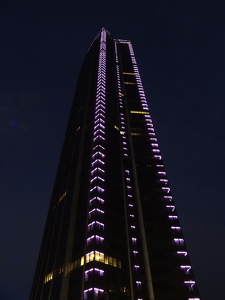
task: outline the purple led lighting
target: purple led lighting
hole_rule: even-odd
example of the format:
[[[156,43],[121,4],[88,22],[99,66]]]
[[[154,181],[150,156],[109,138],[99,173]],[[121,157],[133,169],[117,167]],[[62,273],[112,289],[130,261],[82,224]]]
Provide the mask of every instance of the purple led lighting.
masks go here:
[[[154,155],[154,158],[157,159],[161,160],[162,158],[162,156],[158,155]]]
[[[134,218],[134,215],[132,214],[128,215],[133,218]]]
[[[91,288],[84,290],[84,293],[86,293],[93,290],[93,288]]]
[[[95,115],[95,120],[98,119],[100,120],[101,118],[104,119],[104,115],[102,113],[99,113],[97,115]],[[100,117],[102,117],[100,118]]]
[[[104,150],[106,149],[101,145],[97,145],[92,149],[94,150],[98,148],[99,147]]]
[[[200,300],[200,298],[188,298],[188,300]]]
[[[171,209],[172,213],[175,209],[175,206],[173,205],[166,205],[167,208]]]
[[[185,251],[177,251],[177,254],[185,256],[187,256],[187,252]]]
[[[138,253],[138,251],[133,250],[133,254],[136,256]]]
[[[103,293],[105,291],[103,289],[95,288],[94,287],[94,292],[97,293]]]
[[[96,155],[97,157],[98,155],[102,157],[103,159],[105,156],[102,152],[98,151],[99,152],[95,152],[92,156],[94,159]]]
[[[102,114],[100,113],[104,114],[105,112],[106,111],[100,108],[98,109],[97,109],[95,113],[98,114]]]
[[[87,237],[87,242],[88,244],[94,240],[98,243],[105,241],[104,240],[104,238],[100,236],[96,235],[94,235],[92,236],[88,238]]]
[[[169,219],[178,219],[178,216],[172,215],[168,216]]]
[[[104,189],[98,186],[93,187],[90,191],[91,192],[92,192],[96,190],[101,193],[105,192],[104,191]]]
[[[100,159],[96,159],[92,162],[92,166],[94,166],[98,164],[104,165],[106,163]]]
[[[166,199],[169,199],[170,202],[172,200],[172,196],[162,196]]]
[[[98,172],[104,173],[106,172],[102,169],[98,167],[97,167],[91,171],[91,173],[92,175]]]
[[[89,203],[90,201],[90,203],[95,200],[96,200],[102,203],[103,205],[104,201],[102,198],[98,197],[93,197],[95,198],[90,199]]]
[[[161,151],[158,149],[152,149],[152,152],[155,153],[159,153]]]
[[[104,214],[104,211],[100,209],[96,208],[95,208],[90,211],[89,212],[89,216],[90,216],[95,213],[98,212],[96,213]]]
[[[128,204],[129,207],[133,207],[133,204]]]
[[[178,238],[174,238],[174,243],[177,245],[184,245],[184,239]]]
[[[94,177],[92,180],[91,178],[91,183],[96,180],[99,180],[103,182],[106,181],[104,179],[98,176]]]
[[[168,183],[168,180],[166,179],[160,179],[159,181],[161,182]]]
[[[103,119],[99,118],[100,119],[96,119],[94,123],[95,124],[105,124],[105,121]]]
[[[93,139],[94,143],[95,141],[101,139],[99,140],[104,140],[106,139],[101,136],[98,136]]]
[[[95,130],[99,128],[105,129],[105,126],[100,123],[98,124],[94,127],[94,131]]]
[[[132,225],[130,226],[133,230],[134,229],[137,227]]]
[[[190,290],[193,290],[193,286],[195,285],[195,281],[191,280],[187,280],[189,281],[184,281],[185,284],[187,284]]]
[[[105,132],[103,130],[99,129],[95,131],[94,134],[94,135],[103,134],[104,136]]]
[[[136,284],[139,289],[141,286],[141,281],[136,281]]]
[[[139,269],[141,267],[138,265],[134,265],[135,270],[136,269]]]
[[[96,200],[102,203],[103,205],[104,201],[102,198],[98,197],[95,197],[91,199],[90,202],[94,201],[95,200]]]
[[[181,231],[181,227],[177,226],[171,226],[171,229],[179,231],[180,229]]]
[[[94,221],[89,224],[88,225],[88,231],[90,231],[94,229],[95,228],[96,228],[100,230],[104,230],[104,224],[100,222],[96,221]]]
[[[189,274],[190,270],[191,270],[191,266],[187,265],[182,265],[179,267],[185,271],[185,274]]]
[[[162,187],[161,189],[167,192],[168,194],[170,192],[170,188],[168,187]]]

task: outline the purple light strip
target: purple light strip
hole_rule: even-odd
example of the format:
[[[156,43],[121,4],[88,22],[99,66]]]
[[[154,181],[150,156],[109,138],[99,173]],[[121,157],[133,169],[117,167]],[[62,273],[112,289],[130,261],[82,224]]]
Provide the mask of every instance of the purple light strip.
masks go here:
[[[195,281],[191,280],[187,280],[189,281],[184,281],[185,284],[187,284],[190,290],[193,290],[193,286],[195,285]]]
[[[189,265],[181,265],[180,268],[185,271],[185,274],[189,274],[190,270],[191,270],[191,266]]]
[[[187,252],[185,251],[177,251],[177,254],[180,255],[187,256]]]
[[[184,239],[180,238],[175,238],[173,239],[175,244],[178,245],[184,245]]]
[[[177,230],[177,231],[181,230],[181,227],[177,226],[171,226],[172,231],[173,230]]]
[[[178,219],[178,216],[173,215],[169,215],[168,218],[171,219]]]
[[[175,206],[173,205],[166,205],[167,208],[171,209],[172,213],[175,209]]]
[[[104,214],[104,210],[97,207],[100,205],[104,205],[104,198],[105,188],[103,187],[105,180],[105,149],[104,145],[105,139],[105,122],[106,88],[106,33],[103,29],[101,33],[100,43],[97,86],[95,107],[94,120],[93,145],[92,151],[91,174],[90,183],[91,181],[90,196],[93,192],[95,197],[91,197],[89,201],[90,205],[89,216],[92,222],[88,224],[88,231],[95,229],[95,233],[98,229],[102,236],[104,228],[104,223],[99,222],[100,215]],[[104,237],[97,234],[87,237],[87,251],[89,248],[89,244],[96,245],[104,242]],[[87,299],[87,292],[94,291],[95,294],[102,293],[105,291],[95,287],[88,289],[84,290],[84,299]],[[88,274],[93,271],[98,272],[102,277],[104,273],[104,270],[100,270],[96,268],[85,270],[85,280],[88,280]]]

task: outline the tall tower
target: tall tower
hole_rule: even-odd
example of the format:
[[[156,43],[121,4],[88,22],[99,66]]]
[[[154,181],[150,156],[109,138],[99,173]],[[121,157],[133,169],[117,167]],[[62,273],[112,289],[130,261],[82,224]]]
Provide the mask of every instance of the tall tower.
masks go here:
[[[115,39],[103,28],[93,42],[85,58],[80,74],[64,143],[56,178],[45,230],[34,279],[30,300],[81,300],[85,299],[92,300],[104,299],[111,300],[200,300],[198,294],[186,248],[153,125],[134,54],[131,41]]]

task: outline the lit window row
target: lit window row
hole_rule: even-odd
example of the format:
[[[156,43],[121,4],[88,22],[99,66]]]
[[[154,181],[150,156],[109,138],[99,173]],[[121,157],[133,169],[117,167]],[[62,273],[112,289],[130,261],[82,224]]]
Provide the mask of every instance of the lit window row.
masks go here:
[[[132,82],[124,82],[124,84],[129,85],[136,85],[136,83]]]
[[[105,254],[97,251],[93,251],[87,254],[86,255],[86,263],[88,263],[92,261],[95,261],[100,262],[104,264],[110,265],[117,268],[121,268],[121,261]],[[44,283],[46,283],[53,279],[53,277],[54,277],[64,272],[67,274],[77,268],[84,265],[85,263],[85,257],[83,256],[72,263],[68,263],[65,268],[64,266],[63,266],[46,275],[44,281]],[[101,271],[102,276],[104,272],[104,270],[102,270],[95,268],[96,272],[98,269],[100,273]]]
[[[131,110],[130,113],[135,114],[149,114],[149,112],[143,111],[135,111]]]
[[[135,73],[123,72],[124,75],[135,75]]]
[[[58,200],[58,203],[57,201],[56,205],[60,202],[65,198],[67,193],[65,191],[60,197]]]
[[[110,265],[114,267],[121,268],[121,261],[117,259],[107,255],[98,251],[91,251],[91,252],[86,254],[86,263],[88,263],[92,261],[97,261],[105,264]]]

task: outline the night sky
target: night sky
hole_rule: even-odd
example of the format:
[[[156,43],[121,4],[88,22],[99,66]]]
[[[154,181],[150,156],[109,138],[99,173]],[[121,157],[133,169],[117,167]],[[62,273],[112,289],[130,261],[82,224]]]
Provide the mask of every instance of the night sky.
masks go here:
[[[164,0],[128,1],[72,0],[18,1],[2,0],[0,4],[0,184],[1,205],[0,214],[1,245],[0,250],[1,267],[0,278],[0,300],[24,300],[28,299],[61,150],[80,66],[91,42],[103,26],[116,38],[131,39],[145,90],[176,205],[202,300],[224,299],[225,241],[224,195],[225,119],[225,2],[221,0],[186,0],[168,1]]]

